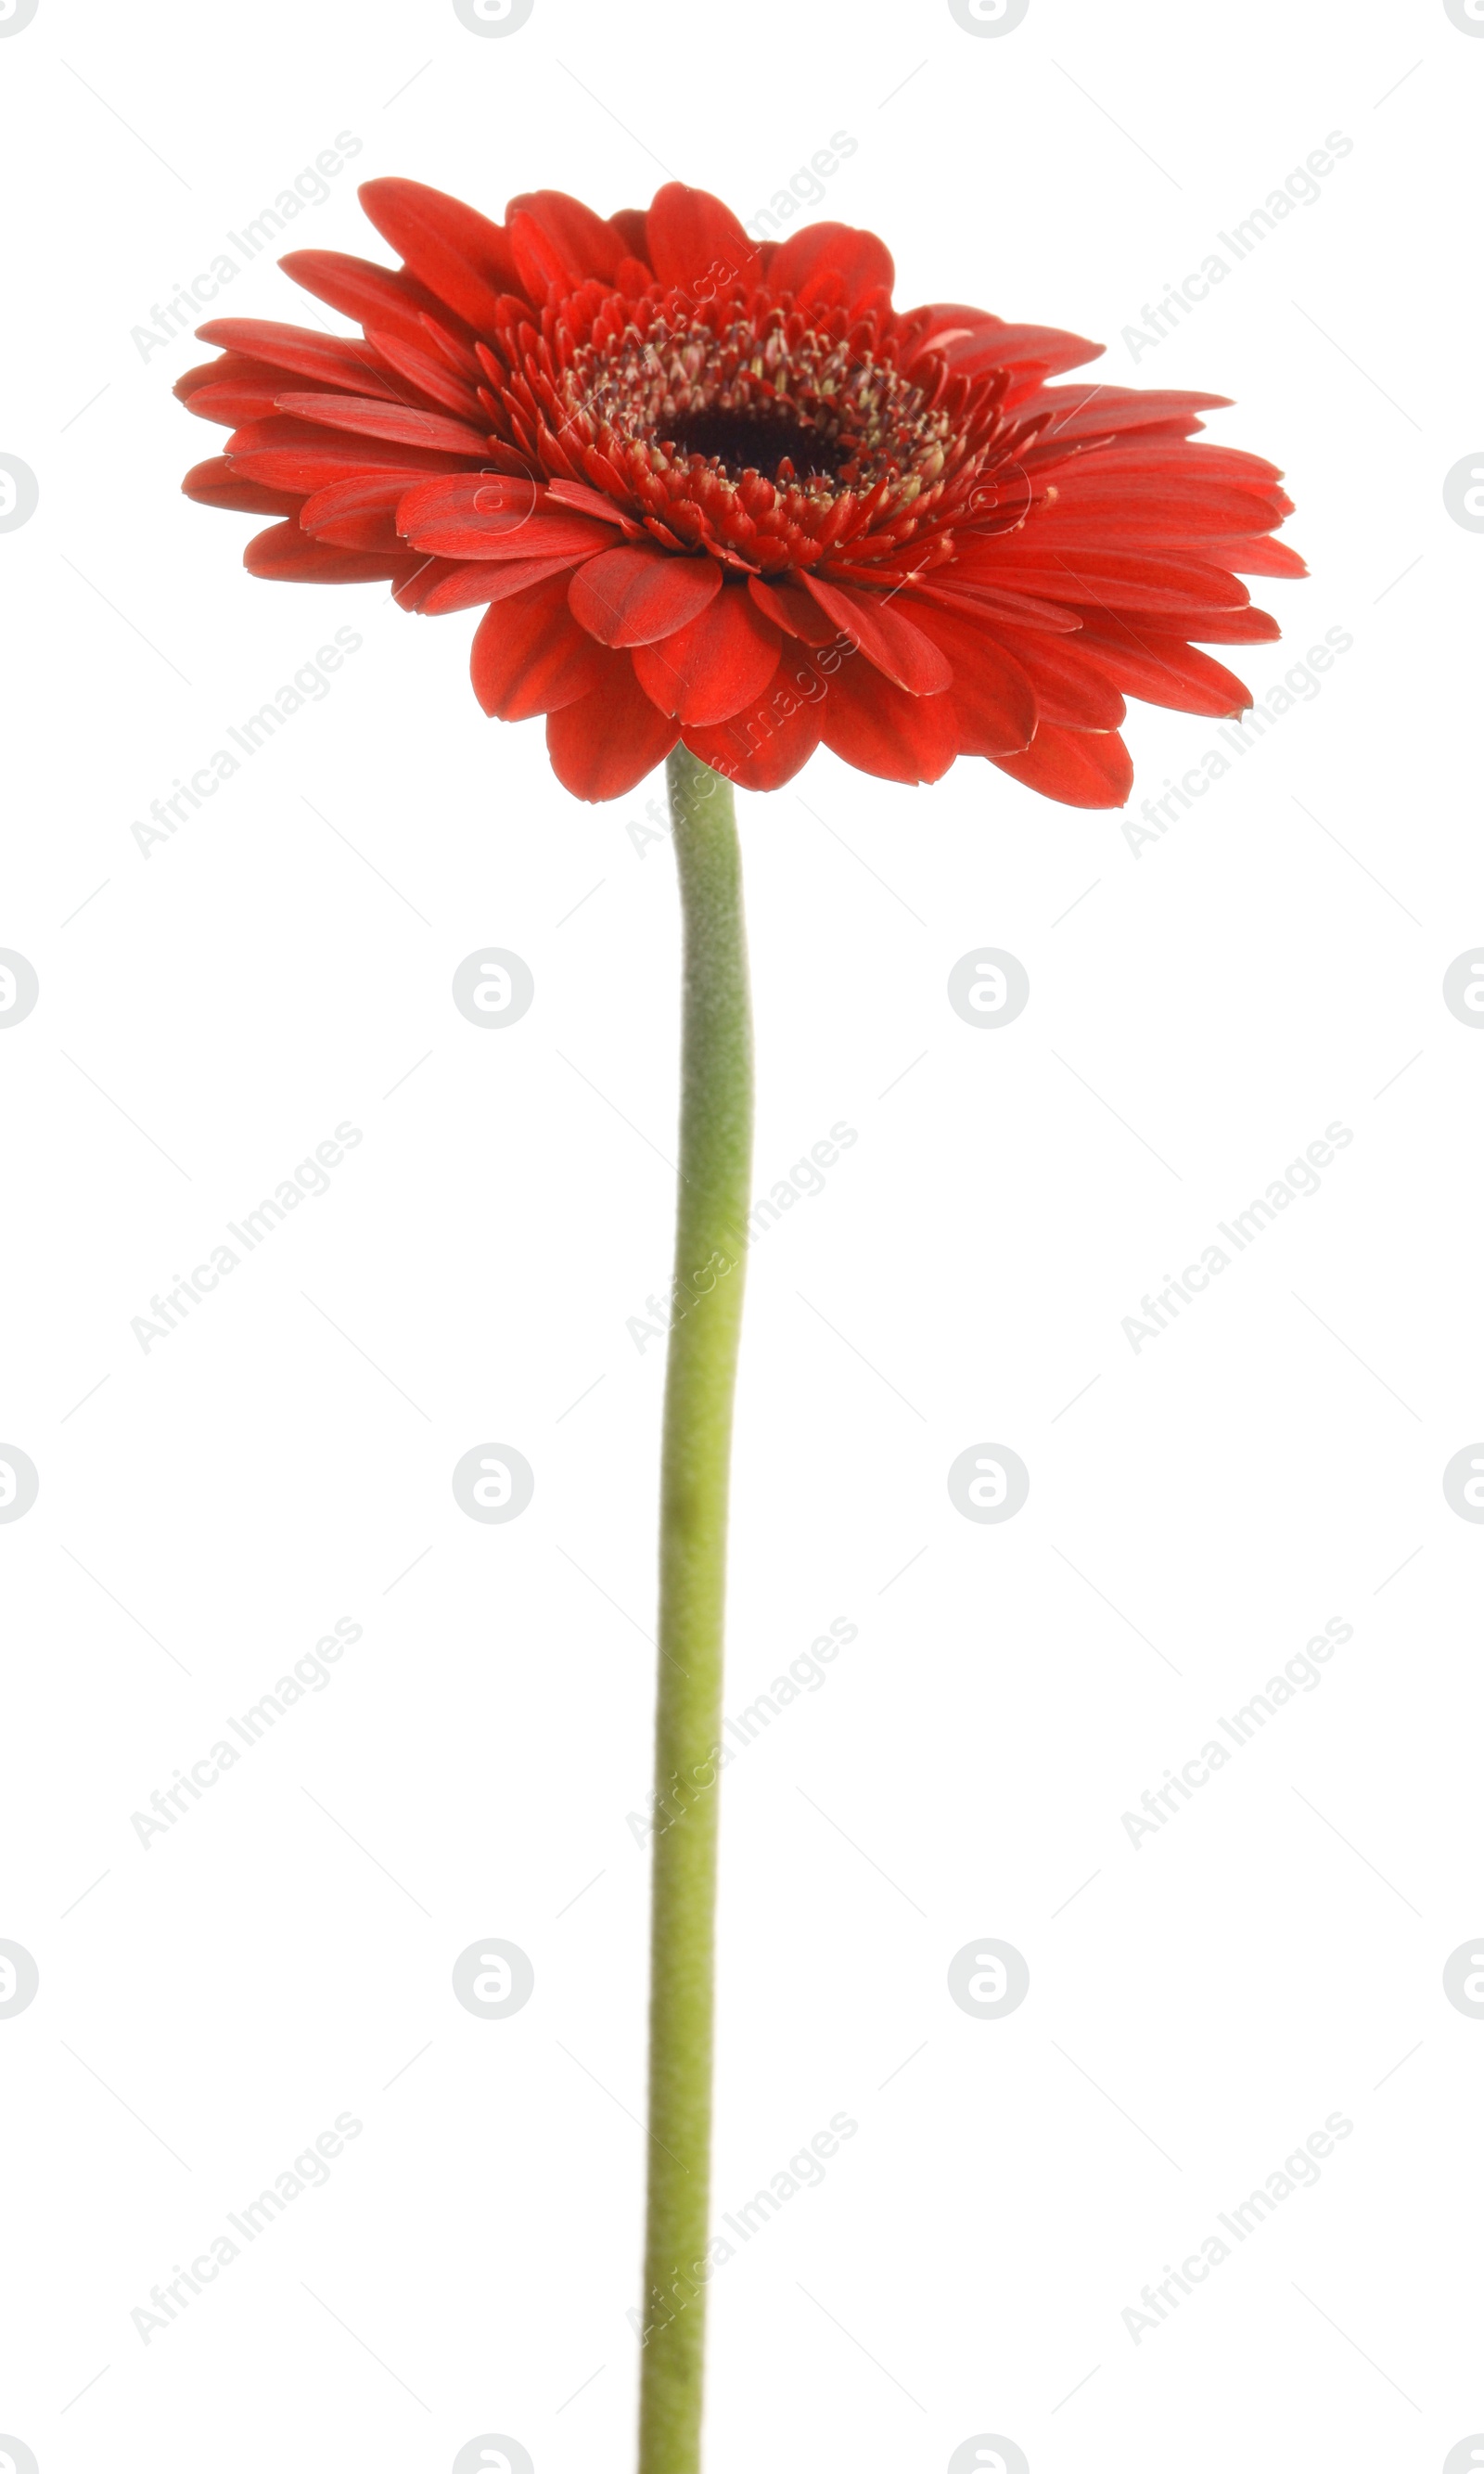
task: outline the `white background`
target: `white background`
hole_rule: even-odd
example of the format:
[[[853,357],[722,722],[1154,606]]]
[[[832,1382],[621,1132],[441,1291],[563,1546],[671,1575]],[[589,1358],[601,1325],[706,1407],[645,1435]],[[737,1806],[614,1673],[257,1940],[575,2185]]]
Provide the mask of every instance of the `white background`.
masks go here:
[[[41,1993],[0,2030],[6,2140],[0,2422],[52,2474],[91,2467],[438,2469],[475,2433],[513,2434],[546,2474],[632,2462],[647,1874],[626,1820],[647,1788],[660,1359],[625,1330],[669,1271],[678,942],[671,853],[631,832],[661,781],[595,811],[553,783],[539,724],[487,723],[466,679],[474,616],[415,621],[372,587],[315,593],[250,581],[238,561],[253,521],[188,505],[178,478],[217,441],[168,392],[203,350],[182,338],[143,359],[130,333],[345,130],[363,151],[283,240],[388,256],[355,207],[354,178],[401,172],[500,212],[510,193],[557,184],[613,211],[675,172],[753,213],[839,130],[859,140],[817,209],[884,233],[905,303],[959,299],[1107,338],[1109,379],[1230,394],[1208,432],[1284,467],[1312,581],[1253,586],[1286,639],[1229,656],[1260,692],[1336,627],[1353,647],[1191,813],[1135,857],[1119,817],[1053,807],[974,761],[915,793],[816,758],[785,792],[741,803],[758,1021],[760,1191],[843,1119],[860,1140],[752,1253],[739,1416],[728,1709],[742,1707],[839,1614],[860,1637],[726,1774],[716,2199],[734,2211],[839,2110],[859,2135],[714,2282],[708,2465],[940,2469],[969,2435],[1008,2434],[1034,2469],[1433,2468],[1484,2420],[1479,2328],[1483,2025],[1444,2000],[1444,1960],[1479,1928],[1479,1532],[1445,1504],[1442,1467],[1484,1431],[1478,1259],[1483,1044],[1443,1007],[1443,970],[1484,935],[1474,726],[1481,541],[1445,512],[1443,475],[1481,444],[1472,229],[1484,49],[1435,5],[1192,9],[1037,0],[1012,35],[978,40],[940,5],[670,10],[543,0],[516,36],[479,40],[443,0],[226,11],[50,0],[0,51],[7,313],[0,444],[39,476],[38,513],[0,541],[8,790],[2,942],[35,962],[41,1001],[7,1037],[3,1435],[41,1471],[35,1510],[0,1534],[5,1588],[0,1931],[36,1954]],[[365,639],[328,694],[146,860],[130,828],[344,623]],[[365,1637],[275,1732],[146,1853],[129,1819],[344,1615]],[[365,2126],[332,2171],[147,2346],[130,2315],[345,2110]],[[178,1331],[142,1353],[130,1322],[347,1119],[362,1144]],[[1135,1851],[1120,1819],[1334,1616],[1354,1638],[1218,1778]],[[1120,2316],[1335,2111],[1354,2124],[1322,2174],[1137,2344]],[[1121,1322],[1336,1120],[1354,1141],[1177,1323],[1134,1354]],[[1353,151],[1176,332],[1134,362],[1119,334],[1337,130]],[[449,1486],[459,1454],[499,1438],[532,1462],[535,1502],[508,1528],[465,1519]],[[954,1455],[994,1438],[1027,1461],[1030,1502],[1003,1528],[962,1520],[944,1487]],[[1026,1953],[1031,1997],[1004,2023],[966,2018],[945,1990],[952,1954],[987,1933]],[[491,1933],[531,1953],[536,1996],[504,2025],[453,2002],[453,1957]],[[484,944],[528,959],[536,1004],[498,1037],[454,1011],[453,967]],[[950,1011],[948,969],[981,944],[1024,960],[1032,1003],[995,1036]],[[1135,804],[1219,742],[1213,722],[1132,708]],[[313,322],[265,251],[221,309]]]

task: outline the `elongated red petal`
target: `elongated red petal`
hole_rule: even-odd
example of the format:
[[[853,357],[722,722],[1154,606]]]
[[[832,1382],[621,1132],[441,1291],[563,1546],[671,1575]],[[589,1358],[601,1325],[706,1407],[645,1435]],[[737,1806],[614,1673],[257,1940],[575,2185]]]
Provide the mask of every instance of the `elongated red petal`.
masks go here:
[[[434,574],[414,605],[425,615],[437,616],[505,599],[550,575],[567,574],[585,553],[571,553],[501,563],[427,561]]]
[[[482,432],[437,411],[366,399],[316,394],[284,394],[279,398],[278,408],[285,415],[346,433],[426,450],[480,458],[487,453],[489,441]]]
[[[449,325],[450,312],[439,297],[412,277],[358,258],[328,251],[307,250],[286,254],[279,262],[297,283],[359,324],[379,326],[426,349],[425,315]]]
[[[485,712],[507,721],[561,709],[591,693],[604,679],[604,653],[572,618],[567,602],[565,580],[559,573],[508,599],[491,606],[475,634],[471,652],[471,675],[475,693]]]
[[[696,558],[679,559],[646,545],[626,545],[602,551],[575,573],[571,588],[571,606],[579,622],[600,642],[616,648],[656,642],[697,617],[721,589],[721,570],[713,560]]]
[[[664,640],[634,647],[632,658],[637,678],[659,709],[686,725],[721,723],[758,696],[776,669],[781,640],[778,629],[757,610],[741,585],[722,589],[697,617]]]
[[[681,735],[693,755],[743,788],[758,792],[778,788],[801,769],[820,742],[824,684],[795,648],[786,648],[763,695],[718,726],[685,725]]]
[[[515,258],[504,231],[474,209],[435,189],[405,179],[384,178],[362,183],[358,193],[361,205],[377,230],[399,251],[412,274],[473,328],[487,327],[498,315],[498,303],[516,283]]]
[[[883,242],[872,232],[831,221],[809,225],[781,243],[767,270],[770,285],[797,293],[806,303],[816,293],[826,296],[833,285],[838,286],[847,312],[868,293],[883,288],[889,297],[896,277],[892,257]]]
[[[579,514],[543,503],[534,488],[517,478],[489,475],[432,482],[410,488],[399,509],[399,526],[414,547],[446,556],[492,560],[602,549],[614,539],[610,528]]]
[[[1230,717],[1248,709],[1253,700],[1243,682],[1230,671],[1179,637],[1143,630],[1127,630],[1118,638],[1109,629],[1091,623],[1078,639],[1122,690],[1149,703],[1215,717]]]
[[[281,581],[323,583],[352,583],[401,578],[416,563],[391,556],[375,555],[320,544],[292,521],[285,521],[255,536],[244,550],[244,564],[254,576]]]
[[[976,622],[929,605],[920,612],[921,625],[951,666],[951,697],[957,724],[959,752],[982,756],[1010,754],[1030,744],[1037,723],[1037,701],[1032,683],[1021,664]]]
[[[510,200],[506,211],[509,221],[523,212],[535,220],[556,250],[566,273],[577,282],[589,277],[614,278],[629,250],[621,231],[576,199],[559,190],[549,189],[520,195]]]
[[[848,763],[878,777],[912,784],[935,781],[947,771],[958,751],[957,725],[950,694],[912,696],[879,674],[864,657],[847,655],[833,675],[826,675],[820,729],[825,745]]]
[[[200,341],[239,352],[258,363],[362,395],[396,392],[375,356],[359,338],[341,338],[269,321],[229,318],[209,321],[195,330]]]
[[[822,606],[797,584],[786,578],[766,579],[752,575],[747,581],[747,589],[758,609],[788,634],[815,648],[837,641],[842,631],[827,615]]]
[[[579,701],[550,715],[547,724],[547,748],[557,777],[574,796],[596,804],[626,794],[665,759],[678,735],[676,722],[661,714],[637,682],[628,653],[596,649],[604,666],[601,684]]]
[[[954,674],[952,664],[937,645],[890,600],[847,585],[830,583],[807,570],[803,580],[810,594],[838,627],[884,675],[912,695],[936,694],[950,685]]]
[[[1020,631],[997,625],[994,633],[1031,681],[1038,718],[1083,730],[1110,731],[1118,728],[1126,716],[1125,700],[1097,645],[1086,645],[1084,637],[1052,637],[1043,631]]]
[[[1027,788],[1067,806],[1095,809],[1121,807],[1126,803],[1133,779],[1131,760],[1119,734],[1071,731],[1051,723],[1041,723],[1031,746],[1022,752],[991,760],[1001,769]]]
[[[210,458],[190,469],[182,485],[183,494],[200,503],[235,511],[284,516],[296,514],[301,501],[298,494],[270,487],[235,473],[225,456]]]
[[[713,290],[698,293],[697,298],[713,298],[715,290],[754,270],[760,250],[729,208],[709,193],[673,181],[659,188],[648,211],[646,255],[661,285],[693,289],[709,282]]]

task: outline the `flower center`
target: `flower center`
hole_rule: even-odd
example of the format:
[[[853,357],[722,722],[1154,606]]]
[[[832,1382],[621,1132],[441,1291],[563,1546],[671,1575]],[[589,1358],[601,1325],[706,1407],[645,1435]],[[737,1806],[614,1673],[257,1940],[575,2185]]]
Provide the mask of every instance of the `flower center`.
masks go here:
[[[740,479],[750,470],[771,481],[795,477],[802,481],[836,481],[848,452],[833,427],[820,426],[785,401],[744,409],[727,409],[718,404],[700,405],[676,416],[670,438],[666,441],[683,458],[697,456],[719,467],[728,478]]]

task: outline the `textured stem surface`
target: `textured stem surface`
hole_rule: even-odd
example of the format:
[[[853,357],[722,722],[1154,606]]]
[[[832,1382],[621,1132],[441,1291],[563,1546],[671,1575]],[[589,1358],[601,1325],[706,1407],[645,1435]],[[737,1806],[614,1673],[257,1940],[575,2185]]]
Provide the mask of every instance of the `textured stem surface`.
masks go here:
[[[752,1050],[740,859],[730,785],[679,747],[668,761],[668,780],[684,923],[683,1038],[675,1302],[669,1346],[663,1452],[651,1965],[647,2212],[639,2474],[698,2474],[702,2416],[712,2101],[715,1904],[728,1492],[734,1392],[744,1279],[752,1124]]]

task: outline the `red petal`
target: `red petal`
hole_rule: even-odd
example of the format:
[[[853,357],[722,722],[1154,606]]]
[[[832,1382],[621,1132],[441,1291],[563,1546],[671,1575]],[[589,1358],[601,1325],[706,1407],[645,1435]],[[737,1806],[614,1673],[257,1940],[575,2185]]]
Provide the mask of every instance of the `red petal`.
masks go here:
[[[252,574],[264,579],[335,584],[401,578],[415,562],[320,545],[292,521],[285,521],[255,536],[244,550],[244,564]]]
[[[847,311],[867,293],[883,287],[889,296],[896,277],[891,254],[874,233],[829,221],[808,226],[780,244],[768,269],[769,286],[797,293],[805,302],[816,288],[823,294],[838,283]]]
[[[929,605],[921,611],[921,625],[951,664],[951,696],[958,728],[958,746],[961,753],[992,757],[1015,752],[1028,746],[1036,728],[1037,702],[1031,681],[1020,663],[975,621]]]
[[[1258,574],[1296,580],[1305,578],[1309,572],[1302,558],[1285,543],[1265,537],[1253,539],[1224,541],[1219,546],[1219,554],[1234,570],[1249,574]]]
[[[1098,622],[1089,622],[1077,643],[1085,643],[1112,680],[1131,694],[1149,703],[1214,717],[1228,717],[1244,712],[1253,701],[1248,689],[1234,674],[1178,637],[1130,629],[1118,634]]]
[[[414,604],[423,615],[445,615],[471,607],[500,601],[553,574],[568,573],[583,553],[559,555],[497,564],[459,561],[450,566],[431,559],[428,567],[441,570]]]
[[[399,510],[399,526],[414,547],[447,556],[489,560],[603,550],[613,539],[612,530],[590,518],[546,504],[534,485],[516,477],[465,475],[410,488]]]
[[[1125,701],[1102,657],[1102,646],[1085,645],[1084,636],[1051,638],[1044,632],[995,628],[996,633],[1029,678],[1034,693],[1037,715],[1041,719],[1089,731],[1116,730],[1127,715]]]
[[[912,696],[880,675],[865,659],[847,654],[835,673],[826,673],[820,732],[827,747],[859,769],[887,779],[912,784],[938,779],[949,768],[958,751],[957,727],[949,694]]]
[[[888,598],[848,586],[827,583],[806,570],[803,580],[810,594],[876,668],[912,695],[934,694],[950,686],[954,668],[944,653]]]
[[[393,394],[383,372],[359,339],[334,337],[270,321],[227,318],[208,322],[195,331],[202,341],[238,352],[260,363],[363,395],[384,387]]]
[[[1103,809],[1124,806],[1132,786],[1133,768],[1128,750],[1118,734],[1069,731],[1052,723],[1041,723],[1031,746],[1023,752],[992,760],[998,767],[1027,788],[1063,804],[1081,808]]]
[[[960,568],[966,577],[1073,602],[1184,617],[1243,607],[1249,597],[1245,588],[1222,569],[1195,559],[1068,546],[1039,552],[1028,537],[978,543],[964,549]]]
[[[701,761],[742,788],[760,792],[777,788],[800,771],[820,741],[823,697],[821,680],[801,655],[786,648],[766,692],[756,702],[718,726],[688,725],[682,733],[687,747]]]
[[[296,515],[301,502],[299,494],[272,488],[236,474],[225,457],[213,457],[191,468],[182,485],[183,494],[200,503],[234,511],[281,516]]]
[[[556,574],[489,610],[474,635],[471,656],[471,676],[476,696],[485,713],[506,720],[523,719],[574,703],[603,684],[606,655],[574,622],[568,608],[565,577]]]
[[[571,586],[571,607],[581,624],[602,643],[624,647],[659,641],[700,615],[722,587],[721,568],[709,558],[678,557],[647,545],[626,545],[605,550],[578,570]]]
[[[710,299],[714,290],[743,275],[755,280],[759,247],[728,207],[711,194],[671,181],[658,190],[647,214],[647,256],[660,284],[693,290],[698,299]]]
[[[816,647],[837,642],[839,631],[819,604],[797,584],[781,577],[770,581],[754,576],[748,578],[748,590],[757,607],[786,633]]]
[[[399,537],[393,519],[399,500],[405,493],[404,475],[372,472],[329,485],[312,495],[299,511],[301,528],[321,540],[364,550],[383,550],[401,556],[405,554],[405,545]]]
[[[678,734],[674,721],[662,715],[639,685],[627,653],[598,652],[605,668],[602,685],[577,702],[548,716],[546,744],[557,778],[574,796],[595,803],[621,796],[633,788],[667,756]]]
[[[499,298],[512,289],[516,279],[515,259],[504,230],[466,205],[435,189],[408,180],[385,177],[360,185],[359,202],[377,230],[398,250],[411,271],[470,326],[478,328],[498,322]]]
[[[763,617],[740,585],[720,591],[695,618],[662,641],[636,646],[633,655],[635,674],[659,710],[689,725],[721,724],[759,695],[777,668],[780,640],[778,629]]]
[[[505,212],[511,223],[520,212],[531,216],[555,248],[567,274],[577,282],[590,276],[614,278],[628,251],[628,245],[615,225],[602,219],[579,200],[558,190],[543,190],[511,198]]]
[[[621,236],[626,249],[636,260],[648,264],[647,215],[645,209],[619,209],[609,220]]]
[[[486,434],[443,413],[369,399],[315,394],[282,394],[278,399],[278,409],[286,415],[347,433],[442,453],[479,458],[489,451]]]
[[[355,257],[327,251],[309,250],[287,254],[278,262],[293,280],[357,323],[384,328],[426,350],[428,336],[421,321],[426,313],[447,325],[450,314],[437,296],[412,277]]]

